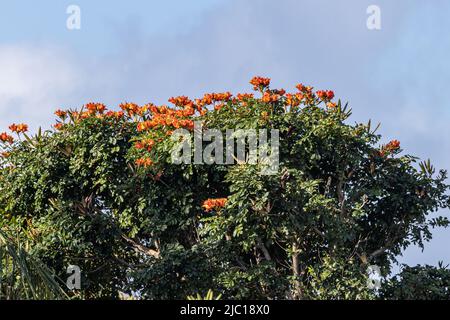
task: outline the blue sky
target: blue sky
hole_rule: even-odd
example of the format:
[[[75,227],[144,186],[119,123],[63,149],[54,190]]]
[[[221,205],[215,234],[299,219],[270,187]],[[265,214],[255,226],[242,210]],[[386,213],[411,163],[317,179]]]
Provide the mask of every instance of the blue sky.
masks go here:
[[[408,152],[426,159],[430,156],[437,168],[450,168],[450,100],[447,87],[450,82],[450,38],[447,34],[450,29],[450,1],[390,0],[288,0],[272,1],[266,0],[124,1],[88,0],[60,1],[2,0],[0,6],[0,126],[5,127],[12,122],[28,122],[34,128],[42,124],[50,125],[55,108],[78,107],[89,101],[101,101],[113,107],[124,101],[164,103],[170,96],[181,94],[197,96],[205,92],[228,90],[236,92],[250,89],[248,81],[254,74],[272,77],[274,86],[290,89],[300,81],[324,89],[334,89],[338,97],[351,103],[354,121],[382,122],[380,132],[386,140],[397,138]],[[450,231],[436,230],[434,239],[423,252],[416,248],[408,249],[401,261],[411,264],[421,263],[436,264],[440,260],[450,264]],[[66,9],[71,3],[81,8],[81,30],[66,29]],[[381,30],[367,30],[367,7],[374,4],[381,8]]]

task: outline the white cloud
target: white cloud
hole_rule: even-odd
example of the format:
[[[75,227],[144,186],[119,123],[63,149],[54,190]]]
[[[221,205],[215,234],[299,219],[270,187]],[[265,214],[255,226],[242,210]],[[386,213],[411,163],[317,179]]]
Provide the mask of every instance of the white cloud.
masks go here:
[[[68,97],[72,95],[81,84],[82,77],[79,71],[64,51],[51,47],[38,47],[17,45],[0,46],[0,131],[13,122],[26,122],[35,128],[39,125],[46,124],[53,118],[52,114],[54,110],[66,102]]]

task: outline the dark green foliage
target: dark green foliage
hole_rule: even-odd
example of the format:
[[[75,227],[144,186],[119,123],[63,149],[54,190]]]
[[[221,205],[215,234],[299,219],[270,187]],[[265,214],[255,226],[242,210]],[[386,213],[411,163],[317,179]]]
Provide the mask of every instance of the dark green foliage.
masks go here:
[[[415,300],[450,300],[450,269],[441,263],[436,267],[427,265],[411,267],[404,265],[402,271],[396,276],[386,283],[383,287],[381,298],[388,299]]]
[[[14,143],[8,150],[10,154],[3,160],[0,173],[0,226],[13,226],[20,230],[20,236],[29,243],[29,254],[44,262],[63,279],[69,264],[79,265],[83,272],[81,298],[118,298],[120,292],[152,299],[185,299],[188,295],[205,294],[210,289],[224,298],[251,299],[366,299],[377,297],[367,286],[367,266],[375,264],[387,275],[397,255],[410,244],[422,245],[431,238],[431,227],[449,225],[446,218],[427,219],[428,213],[450,206],[445,170],[436,174],[428,162],[418,167],[416,158],[401,154],[399,148],[383,153],[379,143],[380,138],[365,124],[348,125],[350,113],[339,103],[335,108],[323,109],[315,99],[301,107],[288,109],[285,99],[269,103],[251,98],[245,105],[229,100],[222,109],[209,112],[201,117],[206,128],[272,128],[280,130],[280,168],[275,175],[261,175],[259,165],[239,164],[228,166],[204,165],[174,165],[169,162],[171,139],[162,139],[152,151],[154,166],[147,168],[135,166],[138,151],[132,145],[144,135],[136,131],[137,118],[90,117],[67,124],[60,132],[46,132]],[[207,198],[229,198],[226,207],[217,211],[205,212],[201,206]],[[396,289],[416,269],[408,269],[403,278],[393,283],[384,296],[409,298],[410,294]],[[443,290],[438,281],[424,282],[423,287],[431,285],[441,298]]]

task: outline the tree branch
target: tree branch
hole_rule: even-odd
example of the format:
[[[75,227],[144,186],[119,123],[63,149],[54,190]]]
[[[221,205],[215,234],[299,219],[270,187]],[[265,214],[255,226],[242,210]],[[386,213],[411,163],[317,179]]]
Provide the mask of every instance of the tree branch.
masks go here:
[[[340,206],[341,215],[344,216],[345,216],[345,196],[343,188],[344,183],[343,178],[341,175],[337,184],[337,191],[338,199]]]
[[[299,262],[298,258],[299,252],[298,246],[296,242],[294,242],[292,246],[293,255],[292,256],[292,267],[294,278],[294,290],[295,288],[294,297],[296,299],[302,299],[303,294],[300,281],[299,278],[300,277]]]
[[[160,251],[155,250],[147,247],[143,245],[138,243],[132,239],[124,235],[121,235],[121,237],[135,249],[135,251],[142,253],[146,255],[151,256],[157,259],[161,258],[160,257]]]
[[[271,255],[270,254],[268,250],[265,246],[261,239],[259,238],[257,238],[257,247],[263,252],[264,256],[267,261],[272,261]]]

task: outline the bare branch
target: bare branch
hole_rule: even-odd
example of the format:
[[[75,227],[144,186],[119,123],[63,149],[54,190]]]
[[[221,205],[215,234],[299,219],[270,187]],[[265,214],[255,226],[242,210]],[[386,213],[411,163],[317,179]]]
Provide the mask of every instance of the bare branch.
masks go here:
[[[271,255],[270,254],[268,250],[260,238],[258,238],[257,241],[257,247],[263,252],[264,256],[267,261],[272,261]]]
[[[297,243],[294,242],[292,248],[293,253],[292,258],[292,267],[294,278],[295,276],[294,282],[294,286],[295,290],[294,297],[297,299],[302,299],[303,294],[300,281],[299,278],[300,277],[299,262],[298,258],[299,252],[298,248]]]
[[[122,235],[122,238],[128,242],[136,251],[155,258],[158,259],[160,258],[160,252],[156,250],[149,248],[143,245],[138,243],[132,239],[124,235]]]

